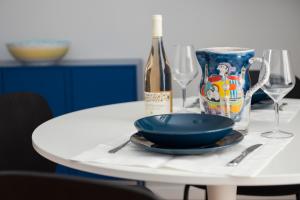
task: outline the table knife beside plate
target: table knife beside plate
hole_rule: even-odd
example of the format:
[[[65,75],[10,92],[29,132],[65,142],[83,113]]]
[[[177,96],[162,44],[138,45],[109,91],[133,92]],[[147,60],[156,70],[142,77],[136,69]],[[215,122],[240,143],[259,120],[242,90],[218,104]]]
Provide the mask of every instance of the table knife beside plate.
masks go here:
[[[253,145],[247,148],[238,156],[226,164],[226,166],[236,166],[248,155],[256,149],[261,146],[263,145],[261,144],[257,144]]]

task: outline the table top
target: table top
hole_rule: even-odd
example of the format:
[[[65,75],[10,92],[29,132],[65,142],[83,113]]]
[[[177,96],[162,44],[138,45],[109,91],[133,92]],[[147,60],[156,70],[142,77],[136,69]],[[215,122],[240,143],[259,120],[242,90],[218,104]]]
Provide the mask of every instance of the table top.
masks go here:
[[[38,127],[34,132],[32,136],[33,146],[37,152],[46,158],[54,162],[76,169],[88,172],[117,177],[130,179],[161,182],[187,184],[222,185],[267,185],[290,184],[300,184],[300,161],[297,154],[300,150],[300,124],[300,113],[290,122],[282,125],[282,128],[295,134],[295,137],[289,145],[275,157],[259,175],[255,177],[232,177],[221,175],[214,175],[188,172],[172,169],[156,169],[145,167],[139,167],[115,165],[99,164],[83,163],[71,161],[70,158],[101,143],[109,142],[123,133],[136,132],[133,122],[144,115],[144,102],[140,101],[97,107],[88,109],[67,114],[48,121]],[[273,127],[273,123],[261,121],[250,122],[250,130],[260,131],[269,130]],[[300,100],[287,99],[288,105],[300,105]]]

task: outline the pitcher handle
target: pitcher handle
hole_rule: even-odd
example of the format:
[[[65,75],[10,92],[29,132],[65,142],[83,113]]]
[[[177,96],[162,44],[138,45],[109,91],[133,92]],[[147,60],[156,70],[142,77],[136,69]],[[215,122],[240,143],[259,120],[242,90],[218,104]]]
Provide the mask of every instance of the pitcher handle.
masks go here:
[[[254,57],[250,59],[249,62],[251,64],[250,68],[254,62],[258,62],[262,63],[261,72],[263,68],[265,72],[263,75],[262,79],[260,80],[253,86],[247,91],[246,95],[246,99],[250,99],[255,92],[259,89],[265,84],[266,84],[269,78],[270,74],[270,66],[268,62],[265,59],[257,57]]]

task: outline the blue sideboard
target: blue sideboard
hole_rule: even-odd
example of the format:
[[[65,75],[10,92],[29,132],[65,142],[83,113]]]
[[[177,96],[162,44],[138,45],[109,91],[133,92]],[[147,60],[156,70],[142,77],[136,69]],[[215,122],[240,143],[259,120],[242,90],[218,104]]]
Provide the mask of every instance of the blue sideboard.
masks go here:
[[[137,59],[118,59],[114,60],[89,60],[65,61],[52,66],[24,66],[14,62],[4,62],[0,63],[0,94],[15,92],[34,92],[39,94],[47,100],[53,112],[54,116],[58,116],[70,112],[86,108],[116,103],[139,100],[139,96],[141,69],[141,60]]]
[[[134,101],[141,99],[142,92],[142,61],[139,59],[115,59],[109,60],[82,60],[64,61],[52,66],[24,66],[12,61],[4,62],[0,62],[0,94],[15,92],[31,92],[38,93],[46,99],[52,111],[54,116],[58,116],[70,112],[86,108],[116,103]],[[57,167],[56,173],[97,178],[111,178],[103,176],[87,173],[59,165]]]

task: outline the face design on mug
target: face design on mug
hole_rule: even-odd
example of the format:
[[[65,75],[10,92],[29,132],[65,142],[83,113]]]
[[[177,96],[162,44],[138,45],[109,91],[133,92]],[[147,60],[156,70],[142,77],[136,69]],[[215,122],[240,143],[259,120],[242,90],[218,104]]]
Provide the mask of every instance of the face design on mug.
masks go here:
[[[230,67],[231,67],[229,63],[220,63],[217,68],[218,71],[219,69],[219,75],[223,77],[223,78],[227,76],[228,76]]]

